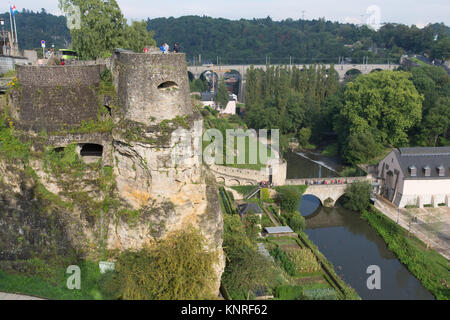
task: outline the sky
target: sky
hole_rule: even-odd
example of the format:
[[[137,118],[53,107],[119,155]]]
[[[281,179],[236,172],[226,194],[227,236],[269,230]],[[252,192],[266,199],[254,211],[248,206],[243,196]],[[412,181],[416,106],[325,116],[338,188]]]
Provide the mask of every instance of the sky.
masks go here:
[[[360,24],[358,23],[365,22],[372,17],[379,16],[381,23],[388,22],[403,23],[409,25],[413,24],[422,27],[429,23],[442,22],[450,26],[450,0],[339,0],[311,0],[307,1],[297,0],[225,0],[221,1],[191,0],[117,0],[126,18],[133,20],[162,17],[177,17],[187,15],[203,15],[226,18],[235,20],[242,18],[264,18],[269,16],[274,20],[282,20],[287,18],[298,19],[303,17],[309,20],[323,17],[327,20]],[[15,0],[11,2],[21,11],[23,7],[36,11],[44,8],[49,12],[55,14],[61,14],[57,0]],[[8,11],[8,3],[4,0],[0,12]],[[370,6],[377,6],[379,10],[367,12]]]

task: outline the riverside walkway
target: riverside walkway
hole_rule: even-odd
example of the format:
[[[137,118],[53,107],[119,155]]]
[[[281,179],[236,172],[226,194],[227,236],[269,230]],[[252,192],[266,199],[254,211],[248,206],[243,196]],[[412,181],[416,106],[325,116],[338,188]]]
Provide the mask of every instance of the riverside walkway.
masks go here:
[[[379,196],[375,204],[375,208],[392,220],[397,223],[405,229],[408,230],[418,238],[449,260],[450,260],[450,208],[446,207],[413,209],[399,209],[395,207],[385,199]]]
[[[18,300],[46,300],[41,298],[36,297],[23,295],[0,292],[0,300],[5,300],[9,301]]]

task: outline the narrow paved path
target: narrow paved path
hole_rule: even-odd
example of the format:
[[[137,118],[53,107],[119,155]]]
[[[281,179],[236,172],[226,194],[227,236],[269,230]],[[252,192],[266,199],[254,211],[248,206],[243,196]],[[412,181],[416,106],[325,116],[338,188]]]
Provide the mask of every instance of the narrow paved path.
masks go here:
[[[450,208],[441,207],[437,208],[407,209],[401,209],[399,210],[382,197],[379,196],[374,206],[381,212],[393,221],[396,222],[405,229],[408,230],[417,237],[432,248],[437,251],[446,258],[450,260]],[[417,222],[412,222],[412,218],[417,218]]]
[[[0,300],[45,300],[45,299],[29,296],[16,294],[6,293],[0,292]]]

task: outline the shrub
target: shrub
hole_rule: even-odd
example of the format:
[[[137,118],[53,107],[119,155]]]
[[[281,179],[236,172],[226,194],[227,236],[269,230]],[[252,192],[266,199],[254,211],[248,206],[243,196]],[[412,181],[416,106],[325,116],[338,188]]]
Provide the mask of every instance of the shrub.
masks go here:
[[[297,211],[297,212],[291,214],[288,219],[288,223],[291,228],[296,232],[298,233],[304,230],[306,226],[305,218]]]
[[[116,300],[120,298],[123,289],[121,284],[118,278],[118,274],[113,271],[108,271],[105,273],[100,275],[98,282],[99,289],[104,299],[109,300]]]
[[[272,200],[270,196],[270,192],[268,188],[262,188],[260,191],[261,196],[261,200],[264,202],[271,202]]]
[[[295,265],[294,264],[287,256],[285,252],[278,247],[276,247],[270,251],[270,255],[277,261],[278,261],[281,266],[289,275],[294,276],[296,275]]]
[[[8,119],[0,118],[0,156],[7,159],[16,161],[21,160],[27,162],[29,158],[30,154],[30,143],[23,143],[17,138],[13,135],[14,132],[13,125],[11,125],[12,121],[10,121],[10,127],[7,127],[4,123]]]
[[[288,212],[295,212],[299,207],[299,203],[301,195],[295,187],[291,186],[288,186],[280,188],[277,189],[278,193],[278,199],[281,209],[282,209]]]
[[[189,229],[170,233],[165,240],[156,240],[148,246],[138,251],[126,251],[120,255],[116,264],[117,277],[112,277],[102,286],[114,296],[117,285],[121,288],[120,298],[124,299],[141,300],[151,300],[168,299],[175,300],[186,299],[190,300],[209,299],[213,297],[211,285],[215,281],[213,264],[218,260],[216,252],[205,251],[206,240],[197,229],[189,228]]]
[[[303,292],[303,288],[300,286],[295,286],[283,285],[275,288],[275,295],[274,295],[277,299],[284,300],[302,300],[304,297]]]
[[[344,205],[347,209],[360,212],[361,211],[368,208],[370,204],[370,197],[372,188],[371,184],[367,181],[359,181],[351,184],[347,187],[345,197],[345,201]]]
[[[263,228],[269,227],[273,227],[275,226],[274,224],[267,214],[265,214],[262,216],[262,220],[261,223]]]

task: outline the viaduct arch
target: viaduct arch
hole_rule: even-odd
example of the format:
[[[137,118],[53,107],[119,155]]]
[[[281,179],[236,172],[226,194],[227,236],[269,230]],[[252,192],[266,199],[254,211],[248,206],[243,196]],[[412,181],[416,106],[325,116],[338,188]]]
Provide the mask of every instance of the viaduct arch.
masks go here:
[[[222,65],[216,66],[207,65],[203,66],[188,66],[188,71],[195,79],[199,78],[204,73],[208,71],[214,72],[218,75],[219,79],[223,79],[225,75],[231,70],[238,72],[240,76],[239,93],[239,100],[243,101],[243,95],[245,88],[247,72],[252,65]],[[368,74],[374,71],[387,70],[394,70],[400,65],[396,64],[336,64],[338,65],[333,65],[339,77],[339,81],[344,81],[348,72],[352,70],[357,70],[363,74]],[[290,67],[296,67],[301,69],[304,67],[308,68],[312,65],[294,64],[285,66]],[[266,70],[266,65],[253,65],[254,68],[258,68]],[[333,64],[325,64],[325,69],[330,69]]]

